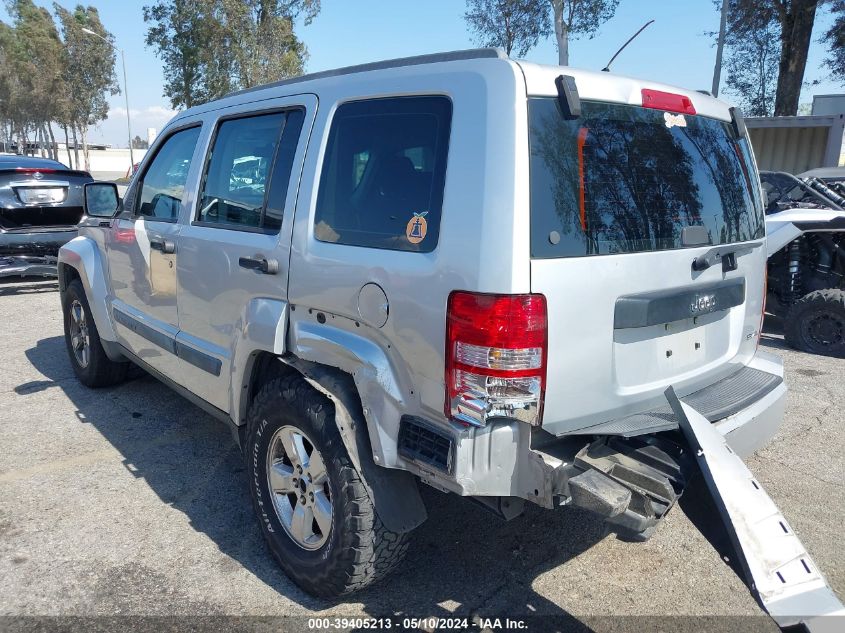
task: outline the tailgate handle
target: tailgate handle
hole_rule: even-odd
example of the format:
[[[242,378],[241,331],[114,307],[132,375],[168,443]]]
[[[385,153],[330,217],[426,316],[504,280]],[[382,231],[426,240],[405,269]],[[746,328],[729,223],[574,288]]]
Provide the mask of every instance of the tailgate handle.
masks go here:
[[[692,270],[698,272],[705,270],[721,261],[723,273],[738,269],[737,257],[753,250],[758,245],[749,245],[751,246],[731,247],[718,247],[711,249],[694,259],[692,263]]]

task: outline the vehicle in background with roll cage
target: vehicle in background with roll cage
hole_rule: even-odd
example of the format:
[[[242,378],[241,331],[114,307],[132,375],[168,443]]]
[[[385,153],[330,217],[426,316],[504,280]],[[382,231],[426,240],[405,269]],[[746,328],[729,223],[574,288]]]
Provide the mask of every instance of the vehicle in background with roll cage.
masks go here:
[[[783,319],[785,341],[792,347],[801,351],[845,358],[845,176],[834,169],[812,171],[797,177],[784,172],[762,171],[760,177],[767,200],[766,215],[769,260],[768,274],[767,311]]]

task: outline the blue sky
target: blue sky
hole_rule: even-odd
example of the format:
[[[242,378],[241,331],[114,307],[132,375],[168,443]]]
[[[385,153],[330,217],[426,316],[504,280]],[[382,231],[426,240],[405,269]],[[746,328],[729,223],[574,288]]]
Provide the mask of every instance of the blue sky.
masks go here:
[[[322,13],[308,26],[298,25],[297,33],[309,49],[307,71],[311,72],[382,59],[472,47],[473,42],[463,17],[466,2],[459,0],[322,0]],[[648,19],[656,22],[639,36],[614,63],[613,72],[652,79],[693,89],[710,89],[715,53],[711,40],[703,33],[718,30],[719,16],[711,0],[621,0],[615,17],[604,26],[593,40],[576,40],[570,44],[570,65],[596,70],[601,69],[619,46]],[[143,0],[83,0],[83,4],[96,6],[107,29],[115,35],[117,45],[126,50],[130,105],[134,134],[145,136],[146,127],[161,128],[173,114],[168,101],[162,94],[162,73],[160,60],[144,44],[146,28],[142,16]],[[112,98],[110,118],[91,131],[91,141],[125,146],[125,109],[122,95]],[[825,54],[824,47],[815,41],[830,21],[826,18],[816,22],[805,81],[824,79],[826,74],[821,64]],[[526,58],[539,63],[556,63],[557,52],[552,38],[531,51]],[[812,95],[845,92],[844,86],[824,80],[820,85],[805,88],[801,101],[810,103]],[[78,3],[71,0],[60,0],[60,4],[70,8]],[[36,0],[36,4],[51,7],[52,1]],[[9,21],[5,10],[0,9],[0,20]]]

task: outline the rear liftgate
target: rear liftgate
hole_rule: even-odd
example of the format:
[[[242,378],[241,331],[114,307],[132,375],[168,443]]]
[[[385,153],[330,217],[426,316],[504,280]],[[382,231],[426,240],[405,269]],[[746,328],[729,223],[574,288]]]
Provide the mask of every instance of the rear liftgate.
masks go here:
[[[693,451],[736,550],[740,553],[748,584],[762,605],[780,627],[803,624],[811,633],[845,630],[845,609],[777,507],[741,459],[730,448],[721,433],[704,417],[691,407],[681,402],[670,387],[665,394]]]

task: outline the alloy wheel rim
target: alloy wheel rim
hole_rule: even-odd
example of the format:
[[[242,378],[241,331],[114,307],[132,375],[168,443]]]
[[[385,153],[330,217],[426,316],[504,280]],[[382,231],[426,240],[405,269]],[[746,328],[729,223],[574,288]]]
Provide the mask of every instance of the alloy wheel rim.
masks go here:
[[[331,529],[333,512],[328,474],[322,456],[312,441],[298,428],[291,426],[283,426],[274,433],[268,445],[267,466],[268,485],[278,519],[288,535],[299,547],[308,550],[316,550],[323,546],[328,539]]]
[[[69,325],[71,345],[76,361],[80,367],[86,368],[90,361],[90,337],[87,320],[86,312],[80,301],[75,299],[71,304],[69,310],[70,321]]]

